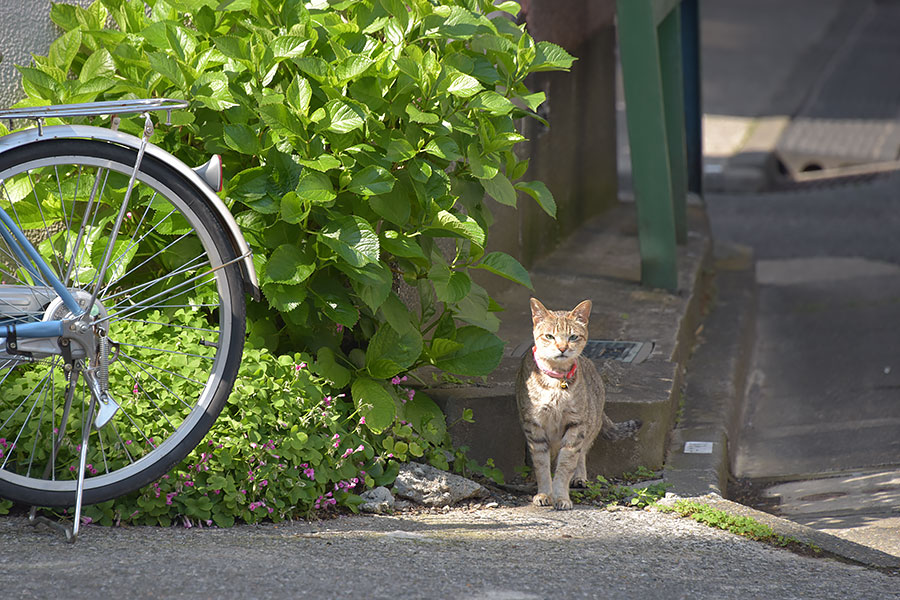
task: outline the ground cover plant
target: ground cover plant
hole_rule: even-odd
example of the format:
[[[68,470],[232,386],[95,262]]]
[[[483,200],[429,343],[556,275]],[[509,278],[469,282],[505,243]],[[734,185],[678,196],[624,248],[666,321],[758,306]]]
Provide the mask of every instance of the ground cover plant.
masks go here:
[[[20,68],[28,105],[153,96],[189,99],[191,110],[173,113],[171,127],[159,127],[151,140],[191,164],[203,163],[211,152],[222,154],[227,184],[223,195],[253,249],[264,298],[248,310],[248,348],[234,396],[205,443],[168,477],[136,495],[91,509],[90,518],[103,521],[219,523],[289,518],[340,505],[353,507],[362,488],[390,480],[397,460],[421,459],[447,468],[449,447],[443,415],[424,393],[410,391],[410,372],[427,364],[455,376],[484,376],[498,365],[504,347],[496,334],[499,307],[471,277],[470,269],[480,269],[530,287],[527,271],[509,254],[485,251],[492,215],[486,196],[501,204],[516,205],[520,195],[532,197],[550,216],[556,213],[552,194],[540,181],[521,181],[528,167],[512,150],[524,139],[515,126],[518,119],[533,118],[545,95],[528,90],[525,79],[533,72],[568,69],[574,59],[555,44],[534,41],[513,19],[519,4],[484,0],[318,0],[303,3],[292,0],[97,0],[88,7],[54,4],[50,17],[64,32],[47,54]],[[138,133],[139,120],[124,120],[122,130]],[[457,460],[457,468],[472,468],[471,461]]]
[[[700,502],[682,499],[669,506],[656,504],[656,508],[664,512],[671,512],[709,526],[727,531],[753,540],[788,549],[799,554],[818,556],[822,554],[822,549],[813,544],[803,542],[793,537],[778,534],[769,526],[751,517],[738,515],[733,515]]]

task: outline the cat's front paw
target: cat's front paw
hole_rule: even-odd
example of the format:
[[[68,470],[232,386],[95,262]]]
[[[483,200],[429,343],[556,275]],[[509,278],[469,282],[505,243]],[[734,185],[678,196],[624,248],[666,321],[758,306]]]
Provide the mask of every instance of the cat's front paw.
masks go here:
[[[537,506],[550,506],[552,503],[550,496],[542,493],[538,493],[532,498],[532,503]]]
[[[553,500],[553,505],[556,510],[571,510],[573,507],[573,503],[570,498],[566,497],[554,497]]]

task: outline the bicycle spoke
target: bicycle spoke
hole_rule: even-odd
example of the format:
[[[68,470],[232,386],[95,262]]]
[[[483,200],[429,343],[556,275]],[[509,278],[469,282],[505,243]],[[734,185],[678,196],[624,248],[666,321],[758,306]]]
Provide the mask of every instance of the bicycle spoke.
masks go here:
[[[168,417],[146,390],[141,384],[139,380],[124,363],[121,363],[123,368],[131,375],[139,389],[150,403],[154,406],[169,426],[174,429],[174,427]],[[144,436],[147,441],[152,444],[152,440]],[[143,369],[140,364],[136,365],[143,371]],[[125,415],[128,415],[127,410]],[[128,416],[129,420],[130,416]]]
[[[127,358],[136,363],[154,369],[158,370],[183,380],[191,382],[200,386],[201,386],[205,383],[197,380],[164,368],[146,362],[129,355],[123,354]],[[213,360],[214,357],[203,357],[199,357],[210,360]],[[178,354],[180,353],[172,351],[163,351]],[[190,356],[199,356],[197,355],[187,355]]]
[[[122,321],[145,324],[158,325],[171,328],[207,332],[217,334],[220,332],[214,329],[194,327],[173,323],[167,323],[137,319],[126,318]],[[181,305],[184,307],[194,307],[191,305]],[[205,306],[211,306],[210,304]]]

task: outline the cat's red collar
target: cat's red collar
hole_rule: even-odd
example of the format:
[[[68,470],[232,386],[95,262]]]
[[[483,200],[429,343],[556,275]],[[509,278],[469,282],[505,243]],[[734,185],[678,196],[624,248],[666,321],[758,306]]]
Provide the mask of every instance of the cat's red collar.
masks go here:
[[[541,358],[536,355],[536,346],[533,346],[532,349],[534,361],[539,370],[544,374],[553,378],[562,380],[560,385],[564,390],[567,386],[569,381],[575,378],[574,377],[577,369],[577,361],[573,362],[571,369],[567,372],[556,371],[544,365]]]

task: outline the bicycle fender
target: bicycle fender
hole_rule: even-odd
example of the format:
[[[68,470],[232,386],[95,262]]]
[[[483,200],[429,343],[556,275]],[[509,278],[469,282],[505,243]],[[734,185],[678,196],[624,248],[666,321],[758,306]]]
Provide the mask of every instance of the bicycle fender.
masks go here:
[[[192,169],[173,155],[153,144],[147,144],[145,153],[150,155],[173,168],[203,194],[226,228],[238,256],[243,256],[241,264],[245,287],[255,300],[261,300],[261,293],[250,249],[240,229],[225,203],[212,191],[207,183]],[[0,153],[25,144],[54,139],[91,139],[113,143],[138,150],[143,142],[140,138],[127,133],[99,127],[82,125],[56,125],[43,127],[40,131],[36,128],[15,132],[0,138]]]

